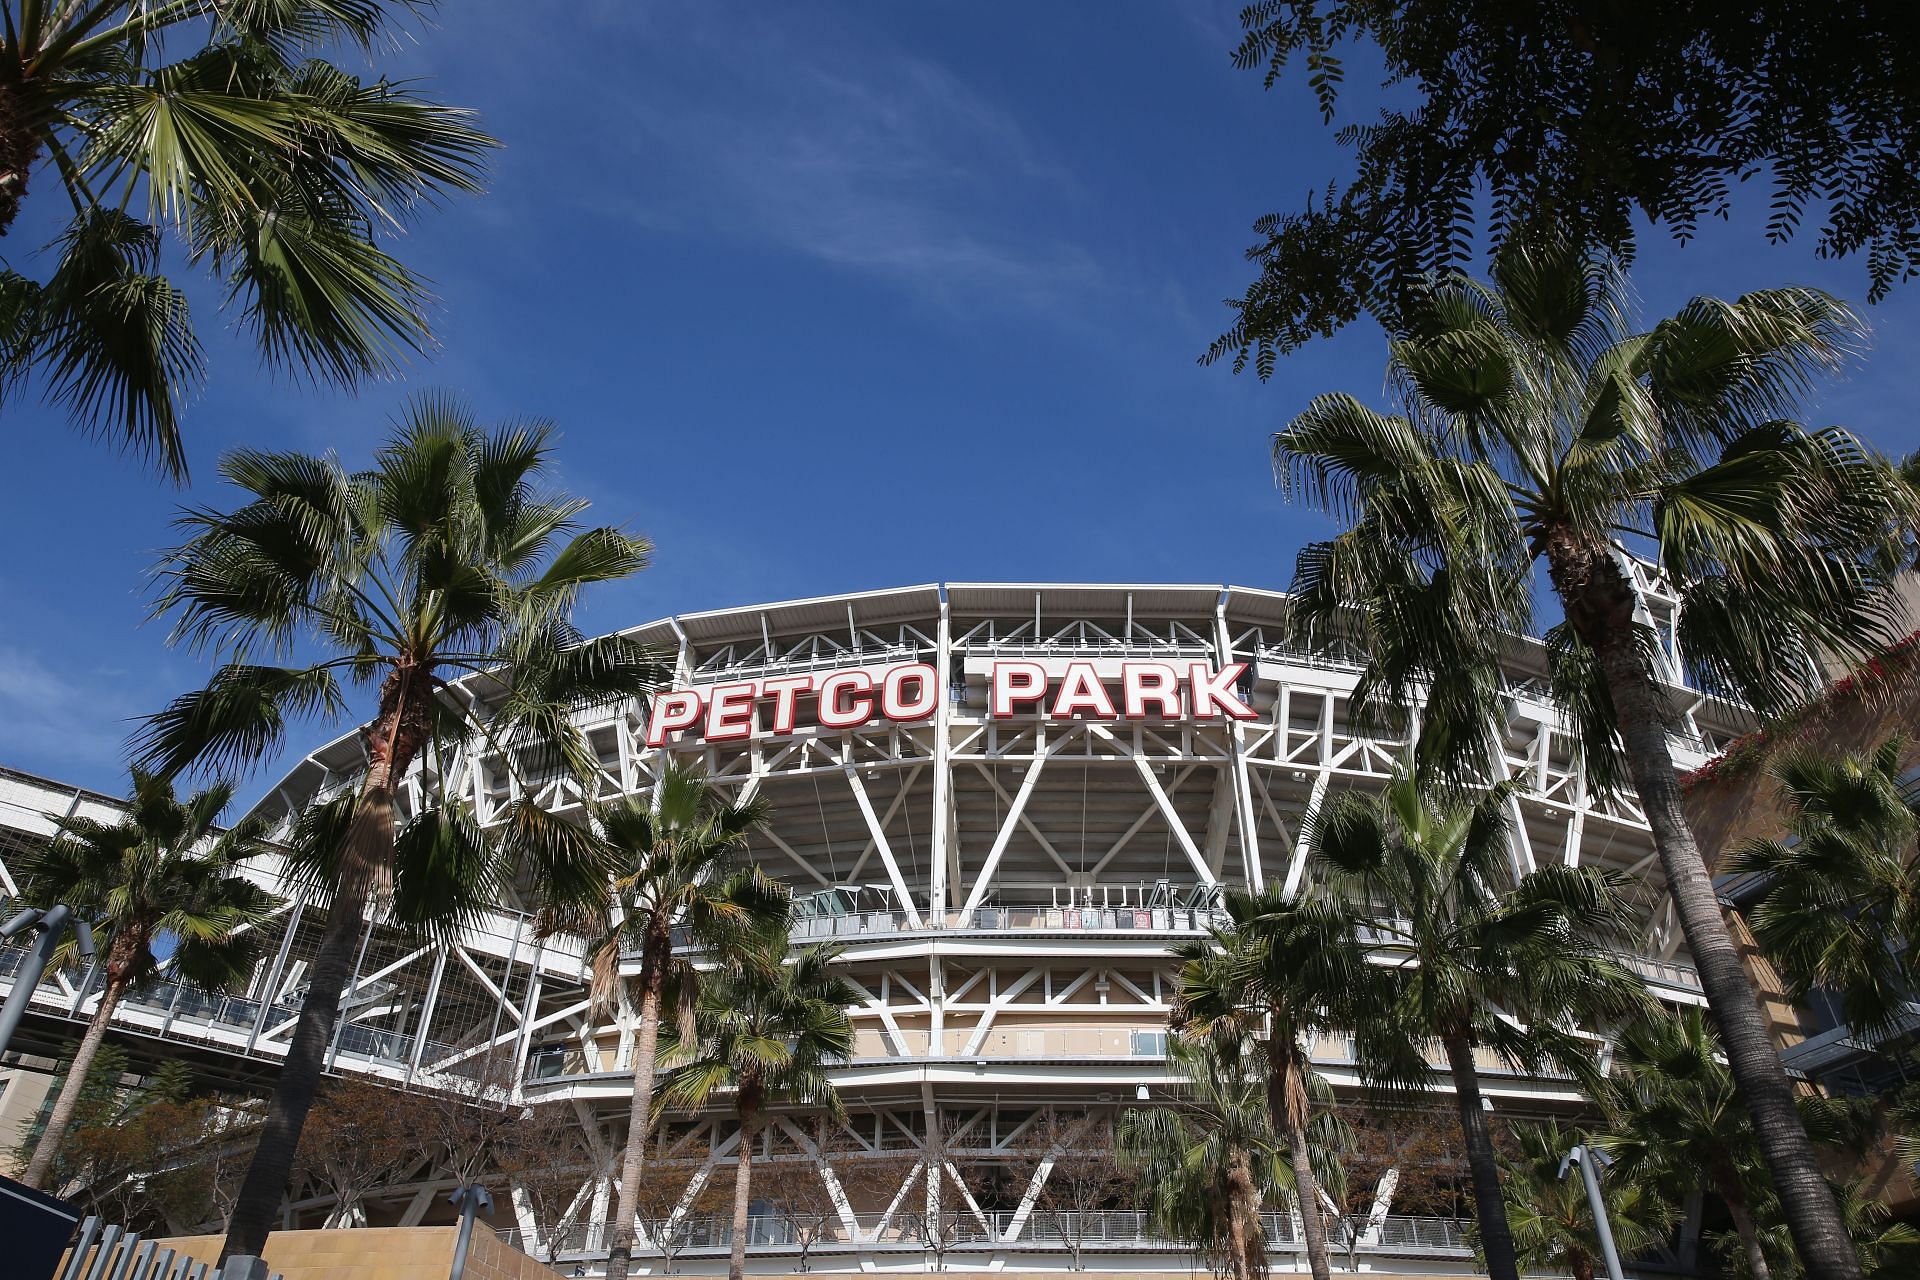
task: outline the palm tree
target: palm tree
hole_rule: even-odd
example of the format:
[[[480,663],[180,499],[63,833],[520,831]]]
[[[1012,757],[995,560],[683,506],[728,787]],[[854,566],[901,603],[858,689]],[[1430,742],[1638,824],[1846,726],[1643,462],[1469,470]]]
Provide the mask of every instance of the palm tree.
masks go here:
[[[174,640],[221,657],[208,683],[148,719],[138,741],[143,766],[162,772],[255,764],[282,745],[290,718],[343,716],[342,672],[375,696],[362,735],[368,761],[358,787],[308,820],[301,870],[332,899],[296,1029],[226,1236],[226,1253],[258,1256],[277,1212],[354,959],[365,905],[377,891],[402,924],[458,926],[489,905],[497,877],[472,811],[437,797],[437,782],[458,775],[456,751],[483,752],[526,782],[558,771],[591,779],[598,763],[570,716],[576,709],[640,694],[653,685],[662,666],[647,649],[619,635],[584,641],[568,620],[583,588],[628,577],[646,564],[648,544],[615,528],[577,529],[586,503],[539,490],[551,428],[530,424],[483,432],[457,402],[425,396],[412,402],[373,470],[350,473],[335,458],[242,449],[226,455],[221,473],[246,496],[232,511],[189,508],[178,521],[190,536],[160,561],[157,613],[175,618]],[[562,898],[604,897],[606,868],[580,833],[524,799],[507,808],[501,824],[537,881]],[[428,804],[398,831],[396,791],[412,765],[422,760]]]
[[[1606,950],[1627,933],[1629,916],[1618,877],[1588,868],[1549,866],[1516,878],[1510,870],[1509,784],[1492,787],[1469,803],[1423,783],[1417,769],[1403,766],[1378,795],[1349,790],[1328,798],[1309,825],[1313,853],[1333,892],[1375,913],[1366,930],[1385,981],[1355,993],[1373,1001],[1354,1015],[1356,1053],[1363,1075],[1388,1090],[1425,1091],[1434,1085],[1425,1047],[1437,1041],[1445,1053],[1466,1149],[1483,1249],[1493,1280],[1517,1280],[1517,1263],[1478,1079],[1476,1055],[1483,1048],[1529,1074],[1557,1068],[1596,1088],[1601,1078],[1589,1042],[1571,1028],[1576,1021],[1595,1022],[1638,1010],[1646,999],[1640,981]]]
[[[44,280],[0,270],[0,397],[34,374],[77,423],[150,454],[176,480],[187,473],[177,414],[205,363],[184,292],[163,271],[163,250],[209,270],[268,361],[343,384],[394,373],[405,354],[429,347],[427,283],[379,247],[419,209],[448,195],[479,190],[483,159],[496,142],[470,125],[470,112],[437,104],[403,82],[362,80],[324,59],[343,45],[370,52],[400,35],[399,22],[423,5],[372,0],[101,2],[90,0],[5,0],[0,18],[0,236],[12,228],[37,167],[64,192],[73,211]]]
[[[1174,1020],[1198,1035],[1233,1033],[1254,1036],[1265,1054],[1269,1120],[1274,1132],[1283,1136],[1300,1207],[1307,1256],[1315,1280],[1329,1280],[1330,1263],[1314,1155],[1308,1140],[1310,1113],[1308,1082],[1312,1074],[1310,1044],[1315,1034],[1343,1028],[1339,1012],[1374,976],[1357,941],[1352,916],[1337,904],[1305,898],[1290,900],[1280,887],[1271,887],[1259,893],[1231,892],[1223,900],[1228,923],[1211,929],[1208,939],[1185,942],[1174,951],[1183,962]]]
[[[1598,1096],[1607,1112],[1606,1132],[1595,1137],[1594,1144],[1615,1157],[1614,1178],[1640,1182],[1670,1200],[1703,1187],[1721,1199],[1733,1221],[1748,1274],[1755,1280],[1767,1280],[1773,1273],[1763,1246],[1755,1209],[1771,1198],[1750,1115],[1738,1102],[1734,1080],[1713,1031],[1698,1007],[1647,1019],[1620,1038],[1614,1060],[1615,1076]]]
[[[1718,905],[1705,861],[1686,823],[1669,743],[1680,701],[1666,694],[1675,679],[1643,617],[1623,549],[1645,550],[1681,597],[1676,646],[1701,686],[1772,714],[1817,688],[1822,661],[1857,656],[1893,640],[1894,529],[1913,513],[1890,467],[1841,429],[1809,431],[1787,419],[1814,376],[1839,364],[1858,323],[1842,304],[1811,288],[1774,289],[1727,301],[1701,297],[1646,332],[1633,332],[1616,264],[1554,248],[1516,245],[1501,255],[1491,285],[1448,273],[1393,320],[1390,377],[1406,412],[1379,414],[1348,395],[1323,395],[1273,439],[1280,482],[1346,522],[1346,532],[1302,551],[1293,586],[1298,634],[1347,627],[1372,652],[1361,703],[1428,701],[1428,728],[1450,741],[1463,771],[1484,768],[1491,750],[1501,645],[1533,623],[1533,573],[1541,563],[1566,621],[1547,632],[1555,698],[1579,730],[1589,780],[1603,789],[1629,780],[1647,815],[1666,884],[1801,1252],[1812,1271],[1847,1280],[1860,1272]]]
[[[832,943],[803,948],[787,961],[788,935],[781,929],[723,955],[718,969],[703,979],[696,1003],[693,1035],[672,1048],[667,1059],[672,1068],[661,1097],[665,1104],[693,1109],[704,1105],[716,1089],[731,1086],[738,1133],[729,1280],[742,1280],[747,1242],[753,1150],[771,1105],[792,1104],[822,1109],[836,1121],[845,1115],[829,1071],[852,1058],[853,1031],[847,1008],[858,1000],[856,988],[832,969],[841,949]]]
[[[162,968],[156,945],[170,945],[169,966],[177,979],[209,991],[227,990],[250,975],[259,949],[258,935],[247,928],[268,918],[279,900],[241,874],[243,862],[269,851],[261,822],[250,818],[223,832],[214,825],[233,797],[233,785],[222,781],[180,802],[170,781],[135,769],[131,801],[123,819],[112,825],[77,815],[60,819],[56,835],[25,867],[27,901],[45,908],[63,901],[91,926],[102,955],[103,984],[98,1002],[23,1177],[29,1186],[45,1186],[114,1012],[123,996]],[[73,963],[72,940],[55,959]]]
[[[1223,1029],[1220,1035],[1168,1039],[1168,1064],[1175,1081],[1171,1104],[1123,1111],[1115,1130],[1120,1157],[1139,1171],[1139,1185],[1147,1192],[1152,1228],[1166,1239],[1192,1241],[1217,1273],[1231,1280],[1257,1280],[1267,1274],[1267,1244],[1260,1210],[1268,1197],[1283,1181],[1283,1157],[1269,1118],[1259,1048]]]
[[[1561,1175],[1563,1159],[1582,1136],[1562,1129],[1556,1120],[1515,1123],[1509,1127],[1516,1151],[1501,1158],[1508,1219],[1520,1265],[1529,1272],[1564,1271],[1577,1280],[1592,1280],[1603,1253],[1583,1181],[1577,1174]],[[1616,1247],[1629,1259],[1666,1240],[1674,1218],[1672,1207],[1646,1185],[1615,1176],[1604,1181],[1603,1194]]]
[[[614,869],[612,925],[601,932],[591,948],[595,999],[604,1003],[615,995],[621,953],[638,950],[637,1017],[633,1055],[634,1082],[615,1219],[609,1242],[608,1280],[625,1280],[630,1264],[647,1136],[652,1126],[658,1039],[663,1020],[695,1010],[696,971],[676,947],[676,926],[685,927],[687,940],[722,956],[757,947],[756,935],[783,934],[791,906],[786,888],[754,868],[741,870],[732,865],[769,813],[760,797],[733,804],[711,787],[698,765],[672,764],[663,772],[651,797],[634,797],[596,810],[601,842]],[[584,919],[569,926],[582,930]]]
[[[1794,995],[1803,998],[1816,986],[1839,992],[1848,1022],[1864,1030],[1885,1030],[1909,1005],[1920,984],[1920,816],[1903,793],[1900,759],[1905,744],[1892,738],[1869,756],[1828,756],[1805,750],[1785,754],[1771,769],[1789,808],[1789,826],[1784,839],[1750,841],[1736,850],[1727,870],[1764,876],[1764,895],[1750,915],[1754,933],[1769,957],[1785,972]]]
[[[1910,1222],[1891,1219],[1892,1209],[1863,1181],[1833,1183],[1833,1190],[1860,1256],[1863,1276],[1902,1280],[1920,1271],[1920,1229]],[[1766,1256],[1773,1260],[1770,1280],[1804,1280],[1807,1273],[1794,1262],[1791,1237],[1777,1214],[1777,1205],[1769,1193],[1765,1210],[1757,1214],[1763,1224],[1758,1231]],[[1711,1232],[1705,1238],[1730,1258],[1724,1274],[1731,1280],[1755,1280],[1735,1233]],[[1731,1233],[1735,1238],[1731,1243],[1725,1238]]]

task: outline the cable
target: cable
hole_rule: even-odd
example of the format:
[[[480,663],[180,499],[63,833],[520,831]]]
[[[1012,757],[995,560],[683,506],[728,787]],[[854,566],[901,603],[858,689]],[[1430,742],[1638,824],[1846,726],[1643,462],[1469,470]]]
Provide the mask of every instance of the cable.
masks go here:
[[[824,812],[824,806],[820,791],[819,774],[817,768],[812,773],[813,788],[815,792],[817,813],[821,822],[829,869],[834,869],[834,857],[830,832]]]
[[[917,882],[920,876],[917,847],[914,837],[911,820],[912,804],[910,798],[902,800],[900,806],[904,817],[910,864],[914,876]],[[909,789],[910,775],[902,770],[899,774],[901,781],[901,791],[905,792]]]
[[[1090,763],[1083,763],[1082,802],[1082,811],[1080,825],[1079,875],[1086,876],[1087,811],[1088,807],[1087,793],[1090,777]]]

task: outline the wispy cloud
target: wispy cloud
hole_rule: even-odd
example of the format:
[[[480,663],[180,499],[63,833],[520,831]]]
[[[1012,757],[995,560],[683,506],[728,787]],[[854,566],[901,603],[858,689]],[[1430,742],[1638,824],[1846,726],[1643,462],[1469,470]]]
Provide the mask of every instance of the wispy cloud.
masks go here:
[[[119,769],[130,710],[110,672],[93,672],[83,677],[58,671],[33,654],[9,644],[0,644],[0,722],[7,726],[8,760],[33,767],[83,769],[87,776],[76,780],[111,786]]]
[[[1184,22],[1190,32],[1210,49],[1217,51],[1224,63],[1244,37],[1245,31],[1239,16],[1245,6],[1244,0],[1173,0],[1172,9]]]
[[[619,22],[618,39],[633,46],[632,74],[598,92],[605,109],[592,131],[621,139],[606,181],[595,180],[595,198],[652,227],[724,236],[752,246],[775,245],[822,262],[872,274],[938,303],[991,299],[1039,307],[1097,284],[1099,264],[1072,236],[1036,223],[1035,207],[1063,209],[1079,199],[1070,175],[1005,109],[941,65],[894,46],[869,29],[852,30],[803,10],[762,9],[751,22],[718,21],[707,7],[673,8],[671,23],[651,11]]]

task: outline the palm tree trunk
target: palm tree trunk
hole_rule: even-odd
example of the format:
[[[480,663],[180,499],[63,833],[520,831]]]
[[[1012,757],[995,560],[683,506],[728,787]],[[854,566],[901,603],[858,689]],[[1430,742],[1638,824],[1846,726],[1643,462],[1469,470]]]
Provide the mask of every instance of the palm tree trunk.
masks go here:
[[[653,1088],[655,1072],[664,963],[654,963],[650,957],[643,967],[641,1005],[635,1044],[633,1086],[620,1186],[610,1243],[606,1280],[628,1280],[646,1143],[651,1129]],[[647,945],[654,946],[650,929]]]
[[[1723,1195],[1747,1261],[1751,1280],[1771,1280],[1771,1270],[1760,1241],[1756,1225],[1742,1197]]]
[[[1741,1098],[1747,1109],[1796,1246],[1809,1274],[1828,1280],[1859,1280],[1859,1259],[1805,1131],[1747,973],[1727,927],[1704,860],[1685,817],[1681,792],[1669,748],[1665,695],[1649,673],[1634,619],[1635,594],[1609,550],[1563,530],[1551,530],[1535,540],[1545,551],[1552,580],[1568,620],[1599,661],[1625,749],[1625,762],[1647,819],[1674,905]]]
[[[114,977],[107,981],[97,1009],[76,1050],[64,1083],[23,1176],[23,1181],[30,1187],[45,1189],[45,1182],[52,1170],[53,1161],[72,1121],[83,1093],[91,1065],[102,1043],[113,1012],[125,989],[125,979]]]
[[[5,235],[16,219],[26,191],[28,179],[41,150],[40,138],[28,118],[17,82],[0,84],[0,235]]]
[[[230,1217],[220,1261],[235,1255],[260,1256],[280,1209],[305,1121],[315,1099],[339,1015],[340,1002],[355,962],[367,899],[377,871],[390,864],[395,841],[394,798],[385,769],[370,774],[342,852],[341,867],[296,1029],[269,1103],[261,1135]]]
[[[1626,750],[1626,762],[1649,823],[1672,898],[1740,1096],[1747,1109],[1798,1250],[1809,1274],[1828,1280],[1859,1280],[1860,1262],[1802,1123],[1747,972],[1727,927],[1712,881],[1684,815],[1682,794],[1671,757],[1660,697],[1629,637],[1600,652]]]
[[[729,1280],[743,1280],[751,1199],[751,1167],[758,1107],[749,1102],[742,1102],[738,1108],[739,1144],[735,1179],[729,1271]]]
[[[1277,1026],[1266,1042],[1269,1061],[1268,1089],[1270,1118],[1276,1130],[1285,1135],[1289,1148],[1309,1267],[1315,1280],[1330,1280],[1330,1263],[1318,1181],[1311,1167],[1306,1128],[1309,1107],[1303,1075],[1294,1042],[1283,1041]]]
[[[1442,1038],[1452,1077],[1469,1166],[1481,1241],[1490,1280],[1519,1280],[1516,1255],[1499,1179],[1498,1166],[1489,1132],[1470,1041],[1463,1034]]]
[[[1232,1280],[1248,1280],[1249,1273],[1247,1264],[1248,1246],[1245,1219],[1237,1196],[1230,1196],[1228,1228],[1230,1256],[1229,1267]]]
[[[1235,1151],[1228,1173],[1228,1231],[1231,1256],[1229,1262],[1234,1280],[1255,1280],[1266,1272],[1263,1244],[1256,1257],[1258,1222],[1259,1191],[1252,1174],[1251,1161],[1245,1151]]]
[[[1310,1270],[1316,1280],[1330,1280],[1330,1265],[1324,1218],[1319,1200],[1320,1192],[1319,1185],[1309,1163],[1310,1157],[1305,1127],[1301,1125],[1289,1125],[1287,1135],[1294,1170],[1296,1195],[1300,1207],[1304,1241]]]

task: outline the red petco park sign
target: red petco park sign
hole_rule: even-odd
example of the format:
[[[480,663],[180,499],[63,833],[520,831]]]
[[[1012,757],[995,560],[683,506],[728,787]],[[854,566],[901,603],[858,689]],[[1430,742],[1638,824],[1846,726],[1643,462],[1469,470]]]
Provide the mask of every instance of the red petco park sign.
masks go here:
[[[774,677],[665,692],[654,697],[646,741],[649,747],[661,747],[671,733],[696,730],[708,741],[740,740],[753,736],[762,705],[771,708],[770,731],[779,737],[793,734],[803,697],[813,702],[813,722],[824,729],[852,729],[879,720],[910,724],[934,717],[940,695],[938,671],[930,664],[910,663],[881,668]],[[1070,662],[1056,682],[1038,662],[1006,661],[992,664],[988,673],[991,713],[1002,720],[1037,711],[1054,720],[1174,720],[1251,719],[1257,715],[1233,690],[1247,668],[1242,662],[1219,669],[1195,662],[1182,669],[1162,662],[1121,663],[1118,680],[1104,679],[1090,662]],[[1118,704],[1108,683],[1118,685]]]

